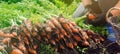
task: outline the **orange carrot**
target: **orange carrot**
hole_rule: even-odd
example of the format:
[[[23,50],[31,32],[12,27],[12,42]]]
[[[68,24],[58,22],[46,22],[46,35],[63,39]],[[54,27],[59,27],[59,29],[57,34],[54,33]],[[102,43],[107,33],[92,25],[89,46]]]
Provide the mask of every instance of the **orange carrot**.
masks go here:
[[[29,45],[29,41],[28,41],[27,37],[24,37],[24,40],[25,44]]]
[[[36,45],[35,44],[33,48],[35,49],[39,46]]]
[[[92,14],[88,14],[88,18],[91,20],[94,20],[96,17]]]
[[[30,48],[28,48],[28,52],[32,54],[37,54],[36,50],[34,50]]]
[[[81,32],[84,38],[87,39],[89,38],[86,32],[83,31]]]
[[[77,46],[77,42],[74,41],[73,44],[75,46]]]
[[[51,18],[52,23],[58,28],[62,28],[61,24],[53,17],[54,18]]]
[[[67,42],[67,47],[71,48],[72,49],[73,49],[73,45],[70,41],[68,44]]]
[[[69,21],[73,26],[77,26],[77,24],[75,22],[71,21]]]
[[[4,38],[2,41],[3,44],[6,44],[12,39],[8,38]]]
[[[55,40],[56,42],[60,42],[59,41],[56,37]]]
[[[61,31],[63,35],[67,35],[67,34],[64,29],[61,29]]]
[[[63,33],[62,35],[61,33],[59,36],[59,39],[63,39],[64,37]]]
[[[47,26],[45,29],[46,32],[51,32],[52,31],[51,27]]]
[[[81,42],[81,38],[79,36],[75,35],[76,36],[73,36],[75,40],[79,42],[80,40]]]
[[[25,44],[20,43],[22,44],[19,44],[18,48],[23,52],[27,50],[26,49],[24,45]]]
[[[104,41],[104,38],[103,38],[99,36],[100,41]]]
[[[5,48],[2,46],[0,46],[0,50],[3,50]]]
[[[50,39],[50,33],[48,33],[47,36],[48,39]]]
[[[61,44],[60,43],[60,48],[63,49],[65,49],[63,45]]]
[[[21,35],[20,35],[16,37],[19,39],[17,40],[21,41]]]
[[[88,46],[90,44],[86,41],[85,41],[81,44],[84,46]]]
[[[55,28],[54,24],[50,21],[50,20],[45,23],[52,28]]]
[[[11,53],[12,54],[24,54],[18,49],[13,49]]]
[[[50,43],[54,45],[56,44],[54,40],[50,40]]]
[[[12,32],[13,37],[14,36],[17,36],[17,33],[16,32]]]
[[[47,43],[48,42],[48,38],[46,37],[44,37],[44,39]]]
[[[15,42],[14,41],[13,46],[17,46],[17,43]]]

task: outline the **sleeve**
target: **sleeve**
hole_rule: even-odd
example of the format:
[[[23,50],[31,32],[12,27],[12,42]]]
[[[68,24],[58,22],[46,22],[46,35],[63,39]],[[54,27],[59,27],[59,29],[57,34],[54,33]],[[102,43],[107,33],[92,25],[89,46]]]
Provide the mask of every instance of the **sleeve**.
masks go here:
[[[74,11],[76,12],[74,12],[72,17],[75,18],[79,17],[85,14],[86,12],[86,10],[82,3],[80,3],[79,7]]]

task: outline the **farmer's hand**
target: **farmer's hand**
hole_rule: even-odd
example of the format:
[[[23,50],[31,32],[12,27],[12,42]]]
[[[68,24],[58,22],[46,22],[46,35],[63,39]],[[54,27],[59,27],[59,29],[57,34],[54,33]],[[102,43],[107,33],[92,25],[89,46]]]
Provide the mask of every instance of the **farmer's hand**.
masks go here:
[[[98,26],[106,24],[105,17],[105,13],[97,14],[89,13],[87,16],[86,20],[85,21],[86,23],[91,24],[95,26]]]

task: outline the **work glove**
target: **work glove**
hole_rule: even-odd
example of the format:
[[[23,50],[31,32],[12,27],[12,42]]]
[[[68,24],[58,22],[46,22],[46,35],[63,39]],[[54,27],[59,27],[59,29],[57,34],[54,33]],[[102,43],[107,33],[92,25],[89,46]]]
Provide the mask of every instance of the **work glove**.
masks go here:
[[[86,25],[87,24],[91,24],[95,26],[105,25],[106,23],[106,16],[105,18],[106,14],[105,13],[99,14],[90,14],[92,13],[88,14],[86,19],[85,20]]]

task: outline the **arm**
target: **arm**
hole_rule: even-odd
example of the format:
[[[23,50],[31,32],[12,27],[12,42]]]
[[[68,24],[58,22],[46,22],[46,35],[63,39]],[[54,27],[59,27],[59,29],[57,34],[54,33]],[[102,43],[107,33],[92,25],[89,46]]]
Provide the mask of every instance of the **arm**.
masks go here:
[[[75,18],[83,16],[86,12],[85,13],[86,10],[83,4],[84,3],[80,3],[80,4],[73,14],[73,16],[71,17]]]
[[[92,4],[92,0],[82,0],[82,4],[81,2],[80,4],[73,14],[73,18],[76,18],[81,16],[85,14],[87,10],[86,7]]]
[[[82,2],[85,7],[92,4],[92,0],[82,0]]]

